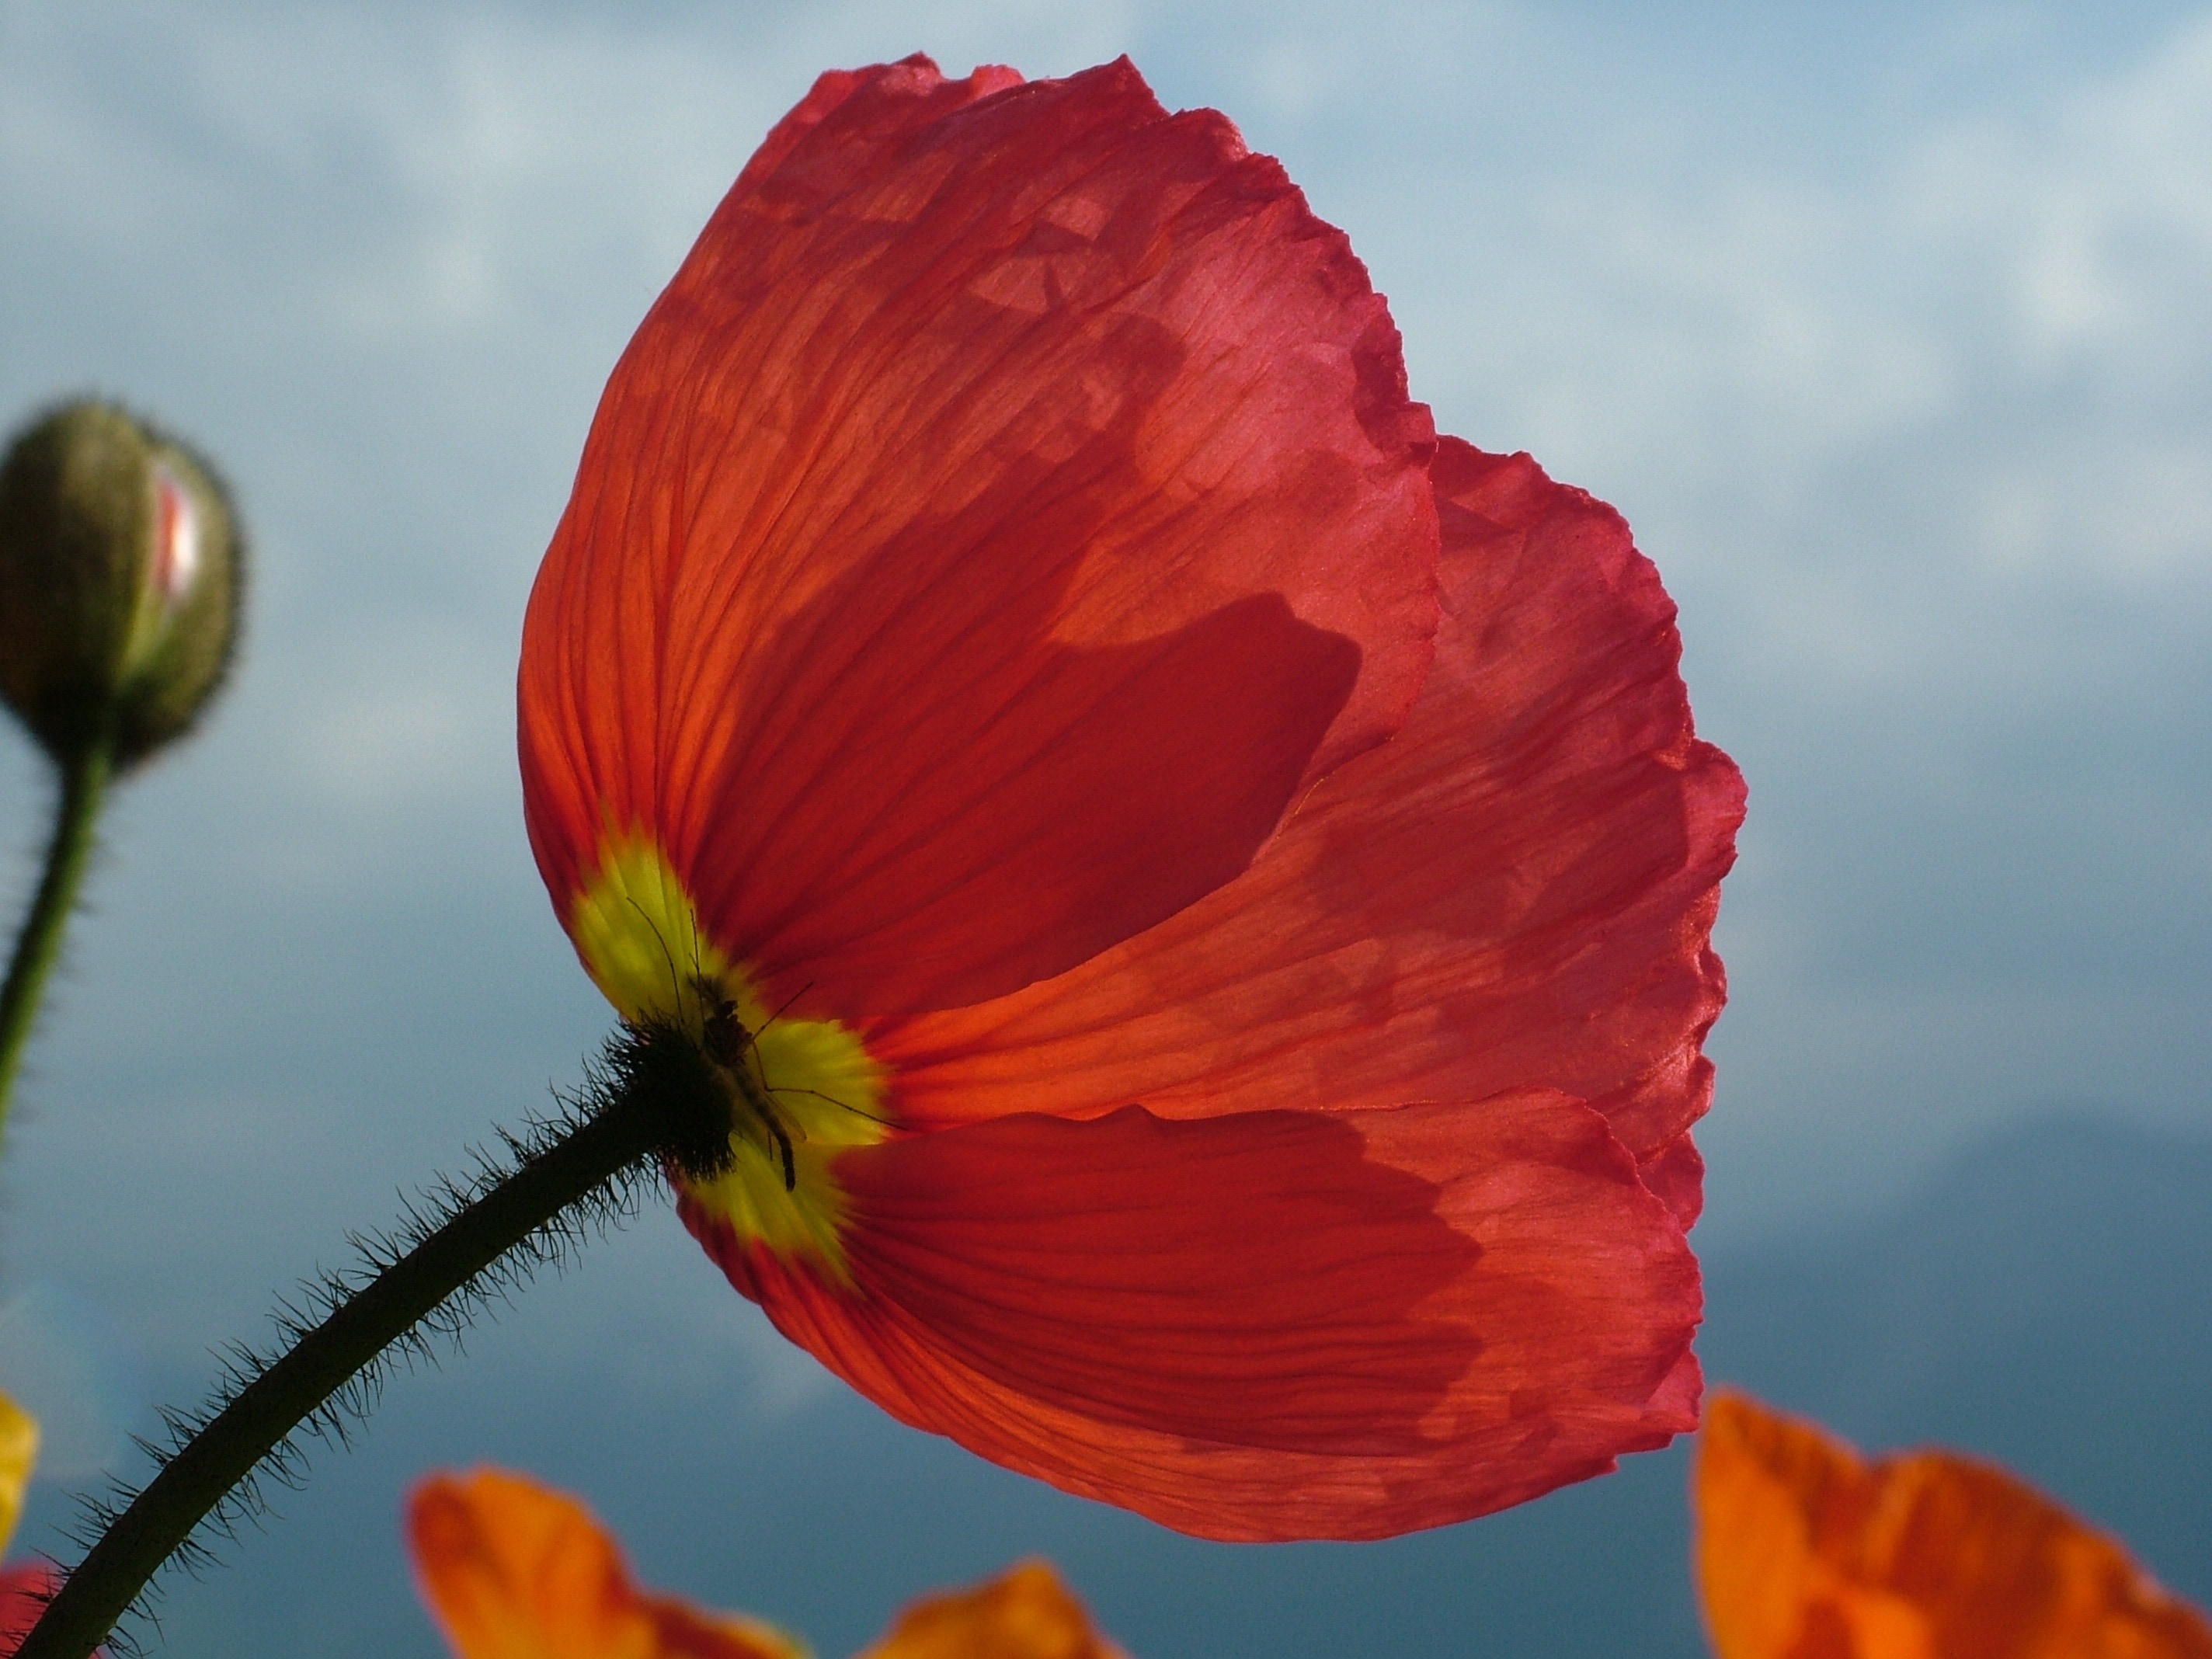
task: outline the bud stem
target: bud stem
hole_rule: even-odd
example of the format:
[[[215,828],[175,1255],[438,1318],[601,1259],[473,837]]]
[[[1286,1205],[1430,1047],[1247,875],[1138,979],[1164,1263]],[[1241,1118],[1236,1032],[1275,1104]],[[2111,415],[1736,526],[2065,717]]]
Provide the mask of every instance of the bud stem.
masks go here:
[[[112,733],[103,730],[62,760],[55,823],[40,884],[19,934],[0,999],[0,1138],[4,1136],[14,1079],[89,859],[96,822],[114,769]]]
[[[617,1054],[617,1074],[580,1118],[539,1145],[349,1295],[243,1388],[186,1441],[94,1542],[20,1648],[15,1659],[85,1659],[202,1522],[301,1424],[441,1307],[478,1289],[509,1253],[576,1227],[565,1213],[591,1204],[653,1160],[678,1156],[702,1135],[700,1112],[724,1113],[719,1101],[671,1082],[670,1069],[653,1065],[652,1035],[635,1040],[629,1065]],[[702,1132],[727,1139],[726,1115]]]

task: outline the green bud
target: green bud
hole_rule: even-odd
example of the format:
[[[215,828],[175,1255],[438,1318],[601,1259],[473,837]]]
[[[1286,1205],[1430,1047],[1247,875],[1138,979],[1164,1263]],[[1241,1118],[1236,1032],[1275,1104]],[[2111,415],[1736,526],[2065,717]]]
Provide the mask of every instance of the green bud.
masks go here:
[[[190,447],[109,403],[89,400],[66,404],[40,417],[17,438],[0,466],[0,695],[59,764],[106,738],[118,771],[144,758],[189,730],[225,678],[238,630],[242,587],[242,536],[227,490],[210,464]]]

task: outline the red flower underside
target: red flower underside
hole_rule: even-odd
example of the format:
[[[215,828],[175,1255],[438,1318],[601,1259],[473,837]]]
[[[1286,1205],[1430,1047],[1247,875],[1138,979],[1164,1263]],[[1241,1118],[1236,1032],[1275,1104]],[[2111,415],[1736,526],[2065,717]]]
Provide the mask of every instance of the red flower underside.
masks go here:
[[[955,83],[913,62],[824,80],[763,147],[639,331],[611,380],[526,618],[520,699],[522,759],[533,849],[560,904],[586,879],[605,831],[641,827],[659,841],[714,937],[757,966],[777,992],[843,1018],[967,1006],[1062,971],[1175,912],[1239,872],[1310,784],[1396,729],[1420,686],[1435,622],[1431,423],[1406,394],[1397,332],[1342,235],[1316,220],[1273,159],[1251,155],[1218,113],[1165,114],[1126,63],[1059,82],[1010,87],[997,70]]]
[[[0,1569],[0,1654],[13,1654],[36,1623],[61,1583],[58,1572],[40,1562]]]
[[[1443,526],[1443,620],[1431,677],[1401,733],[1324,781],[1243,876],[1174,917],[1056,978],[988,1005],[878,1024],[870,1048],[893,1066],[896,1109],[903,1124],[928,1128],[1027,1110],[1089,1117],[1138,1100],[1159,1115],[1187,1117],[1296,1103],[1352,1109],[1549,1086],[1592,1101],[1686,1223],[1696,1216],[1700,1165],[1686,1132],[1710,1103],[1712,1070],[1698,1049],[1725,997],[1722,970],[1707,939],[1744,805],[1741,775],[1723,753],[1693,738],[1671,603],[1615,512],[1550,479],[1527,457],[1494,458],[1447,438],[1434,469]]]
[[[853,1024],[890,1071],[898,1134],[837,1158],[848,1280],[751,1246],[688,1200],[685,1222],[784,1330],[898,1416],[1058,1485],[1221,1538],[1376,1537],[1479,1515],[1603,1470],[1694,1422],[1698,1158],[1688,1135],[1711,1090],[1700,1045],[1724,993],[1707,939],[1743,796],[1735,768],[1692,734],[1670,605],[1616,514],[1533,465],[1443,443],[1406,395],[1395,331],[1342,238],[1212,112],[1165,117],[1127,64],[1029,87],[994,70],[956,84],[916,63],[823,79],[748,167],[617,368],[530,607],[520,693],[532,847],[564,915],[609,831],[643,830],[665,852],[718,945],[764,973],[771,999]]]
[[[1014,1468],[1201,1535],[1246,1540],[1383,1536],[1480,1515],[1610,1468],[1616,1453],[1656,1446],[1694,1425],[1699,1374],[1688,1346],[1701,1308],[1698,1272],[1680,1230],[1596,1113],[1553,1093],[1526,1092],[1483,1102],[1336,1113],[1261,1112],[1178,1122],[1133,1108],[1085,1121],[1022,1115],[904,1138],[842,1155],[836,1170],[852,1201],[848,1285],[742,1241],[690,1200],[681,1206],[687,1226],[785,1333],[893,1413]]]

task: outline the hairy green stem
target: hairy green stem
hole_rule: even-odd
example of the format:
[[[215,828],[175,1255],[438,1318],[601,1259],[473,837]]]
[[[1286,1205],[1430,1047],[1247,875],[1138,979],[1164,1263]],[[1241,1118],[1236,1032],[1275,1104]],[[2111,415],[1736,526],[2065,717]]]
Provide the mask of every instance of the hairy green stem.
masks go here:
[[[103,731],[62,762],[55,822],[41,879],[18,937],[3,986],[0,986],[0,1138],[4,1136],[14,1079],[90,856],[95,824],[113,769],[112,737]]]
[[[16,1659],[85,1659],[204,1519],[302,1423],[444,1304],[480,1285],[507,1254],[563,1227],[563,1216],[659,1158],[696,1168],[699,1158],[726,1157],[729,1127],[726,1097],[696,1081],[702,1075],[671,1034],[640,1033],[616,1057],[617,1075],[588,1115],[532,1152],[336,1305],[191,1437],[95,1541],[21,1647]]]

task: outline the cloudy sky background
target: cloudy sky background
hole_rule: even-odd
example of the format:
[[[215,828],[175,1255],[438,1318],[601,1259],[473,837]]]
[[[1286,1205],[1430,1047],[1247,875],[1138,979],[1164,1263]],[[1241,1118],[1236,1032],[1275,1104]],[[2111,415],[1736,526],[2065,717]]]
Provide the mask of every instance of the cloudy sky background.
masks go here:
[[[1350,234],[1402,324],[1413,384],[1447,428],[1492,449],[1522,448],[1624,509],[1679,600],[1699,726],[1742,763],[1753,799],[1720,930],[1735,996],[1719,1031],[1706,1241],[1725,1248],[1881,1205],[1991,1128],[2069,1107],[2202,1137],[2212,1125],[2212,12],[2185,4],[1479,4],[852,3],[804,6],[0,4],[0,420],[83,389],[120,395],[191,434],[228,467],[257,543],[251,638],[234,690],[202,738],[124,793],[0,1164],[0,1361],[82,1407],[57,1429],[57,1473],[96,1466],[143,1400],[203,1376],[208,1343],[257,1330],[269,1296],[499,1121],[537,1106],[609,1024],[553,921],[524,846],[512,751],[511,684],[523,600],[614,357],[762,133],[821,69],[928,50],[956,73],[982,59],[1058,74],[1128,51],[1170,105],[1223,107]],[[812,1363],[786,1351],[661,1214],[650,1215],[488,1339],[550,1375],[579,1356],[791,1432],[834,1407]],[[34,751],[0,737],[0,896],[11,916],[33,877],[47,786]]]

